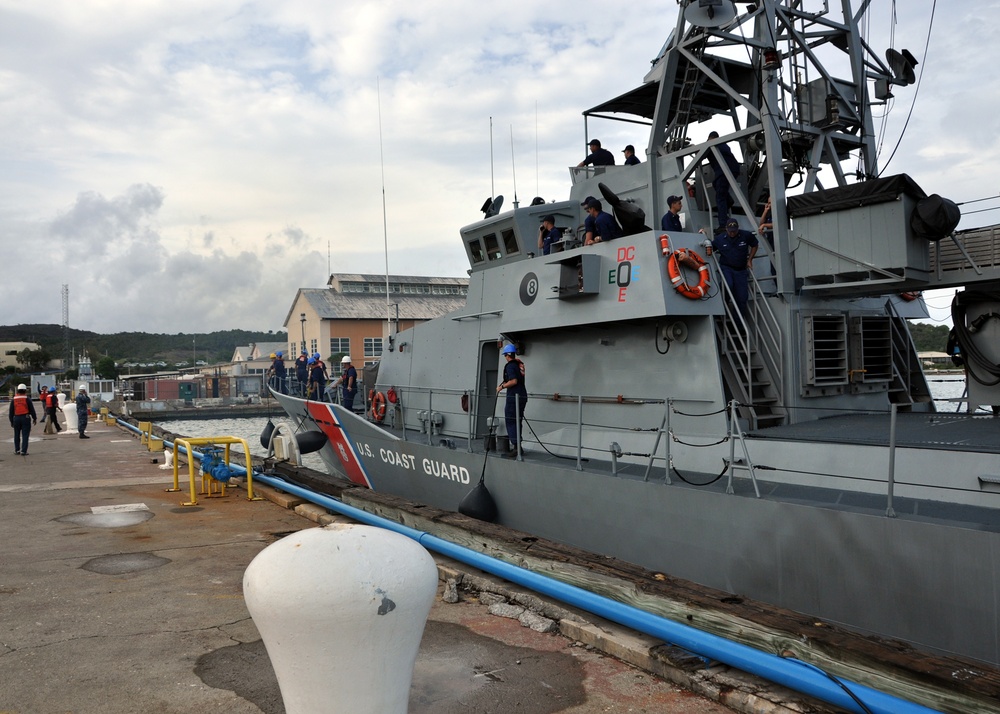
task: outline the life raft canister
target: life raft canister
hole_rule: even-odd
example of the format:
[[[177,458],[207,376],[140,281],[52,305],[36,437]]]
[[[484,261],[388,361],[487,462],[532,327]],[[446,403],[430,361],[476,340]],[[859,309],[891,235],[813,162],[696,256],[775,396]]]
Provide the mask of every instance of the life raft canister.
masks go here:
[[[376,392],[371,400],[370,413],[373,420],[377,423],[381,424],[384,420],[386,413],[386,396],[381,392]]]
[[[710,287],[710,274],[708,265],[700,255],[692,250],[682,248],[671,252],[667,260],[667,272],[673,286],[680,294],[690,299],[702,299],[707,297]],[[699,271],[699,280],[697,285],[688,285],[684,279],[682,271],[682,265]]]

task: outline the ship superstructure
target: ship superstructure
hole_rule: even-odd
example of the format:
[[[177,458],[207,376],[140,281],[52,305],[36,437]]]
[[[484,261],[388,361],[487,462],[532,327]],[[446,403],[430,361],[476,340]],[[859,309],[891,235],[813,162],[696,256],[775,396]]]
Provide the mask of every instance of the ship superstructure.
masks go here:
[[[905,320],[927,315],[918,291],[961,285],[956,324],[970,368],[970,406],[1000,404],[1000,251],[992,231],[956,232],[958,208],[906,176],[879,174],[871,109],[912,81],[913,56],[902,50],[876,56],[857,32],[869,5],[843,2],[689,0],[682,2],[674,30],[640,86],[586,112],[585,116],[647,120],[651,135],[642,165],[574,168],[568,200],[498,212],[460,230],[471,268],[467,305],[457,312],[390,336],[371,388],[375,408],[362,415],[334,405],[276,394],[300,429],[323,431],[328,441],[321,454],[332,473],[366,486],[455,511],[482,476],[503,524],[711,586],[929,648],[1000,662],[1000,422],[989,413],[937,413]],[[705,243],[717,232],[718,210],[709,155],[715,157],[734,197],[728,214],[759,239],[747,310],[741,311]],[[528,397],[522,447],[510,460],[495,457],[504,439],[501,347],[512,343],[526,366]],[[584,199],[599,198],[624,231],[616,240],[583,246]],[[538,225],[549,214],[565,235],[547,256],[537,249]],[[658,230],[671,195],[683,196],[682,232]],[[738,174],[724,161],[723,144],[739,158]],[[772,228],[760,230],[760,218],[769,197]],[[704,274],[708,293],[689,297]]]

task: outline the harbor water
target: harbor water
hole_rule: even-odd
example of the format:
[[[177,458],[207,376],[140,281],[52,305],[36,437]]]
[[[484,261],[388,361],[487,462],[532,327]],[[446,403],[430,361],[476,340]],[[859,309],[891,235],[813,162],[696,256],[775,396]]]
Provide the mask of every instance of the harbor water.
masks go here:
[[[254,456],[266,456],[266,451],[260,444],[259,436],[267,422],[267,417],[252,417],[250,418],[204,419],[178,419],[162,420],[155,422],[160,427],[177,434],[183,434],[190,437],[233,436],[246,439]],[[965,409],[964,402],[948,401],[961,399],[965,393],[966,385],[964,375],[956,373],[928,374],[927,379],[938,410],[944,414]],[[303,465],[316,470],[323,470],[322,460],[316,453],[303,456]],[[280,411],[271,417],[276,424],[287,419]]]

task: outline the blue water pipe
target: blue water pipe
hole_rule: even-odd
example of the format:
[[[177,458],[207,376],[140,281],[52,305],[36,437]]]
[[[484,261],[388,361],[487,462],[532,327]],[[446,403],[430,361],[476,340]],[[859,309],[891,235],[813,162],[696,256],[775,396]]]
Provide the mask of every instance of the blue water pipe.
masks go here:
[[[795,659],[781,657],[678,623],[631,606],[514,565],[368,512],[278,478],[253,471],[254,479],[366,524],[391,530],[413,539],[428,549],[630,628],[652,636],[701,656],[720,662],[857,714],[934,714],[935,710],[839,677],[835,678],[812,665]],[[247,470],[234,463],[231,468],[234,472],[245,474]],[[120,419],[120,424],[138,433],[138,429]]]
[[[253,478],[363,523],[391,530],[411,538],[427,548],[512,582],[695,653],[723,663],[858,714],[928,714],[937,711],[841,678],[836,680],[812,665],[797,660],[779,657],[667,619],[611,599],[505,562],[432,535],[375,515],[283,480],[254,472]],[[863,707],[845,690],[845,686],[863,703]]]

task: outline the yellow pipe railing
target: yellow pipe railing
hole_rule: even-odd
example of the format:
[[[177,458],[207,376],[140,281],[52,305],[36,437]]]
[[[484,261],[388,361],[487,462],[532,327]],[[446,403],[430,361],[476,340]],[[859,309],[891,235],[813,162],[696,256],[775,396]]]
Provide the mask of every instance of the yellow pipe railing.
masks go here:
[[[246,462],[247,500],[262,500],[253,494],[252,475],[252,461],[248,444],[245,439],[229,436],[214,436],[212,437],[184,438],[176,438],[173,443],[173,467],[174,483],[172,489],[166,489],[167,492],[179,492],[179,466],[178,455],[180,447],[186,447],[190,482],[190,491],[191,501],[180,504],[186,506],[192,506],[197,504],[195,488],[195,461],[193,445],[225,445],[224,461],[228,468],[230,461],[230,450],[232,444],[243,444]],[[208,493],[211,498],[211,487],[206,488],[205,478],[203,481],[203,493]],[[220,496],[225,494],[224,485]]]

